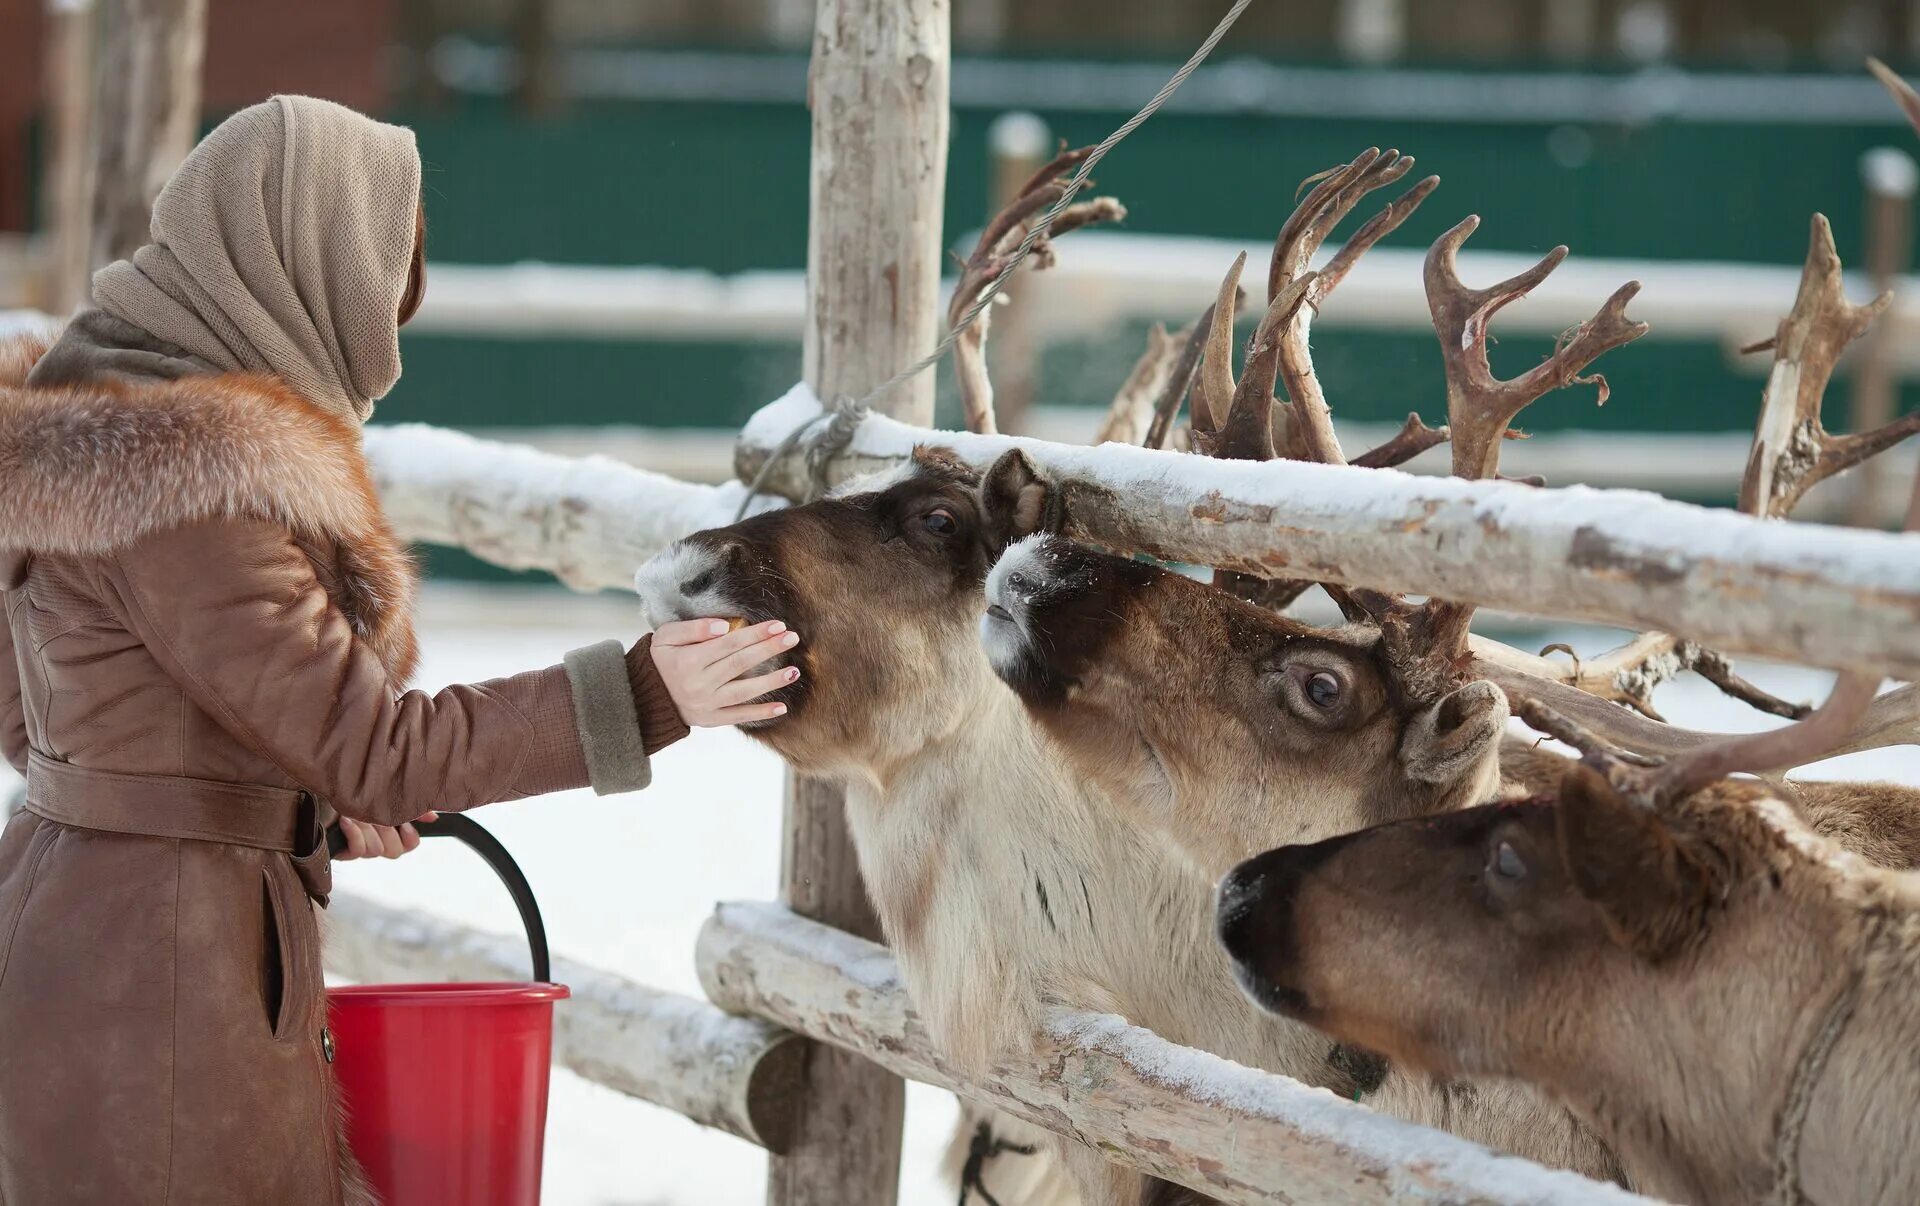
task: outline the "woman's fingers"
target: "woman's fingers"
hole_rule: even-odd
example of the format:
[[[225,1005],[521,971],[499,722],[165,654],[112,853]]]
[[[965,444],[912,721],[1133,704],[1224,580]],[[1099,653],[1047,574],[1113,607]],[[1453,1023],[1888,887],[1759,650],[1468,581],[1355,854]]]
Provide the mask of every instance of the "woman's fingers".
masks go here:
[[[709,665],[706,672],[709,679],[717,685],[727,683],[747,673],[763,663],[796,646],[799,640],[799,634],[784,631],[752,643]]]
[[[342,861],[363,858],[396,858],[417,848],[420,842],[418,831],[411,822],[395,827],[383,826],[341,817],[338,823],[345,841],[345,848],[338,857]]]
[[[797,635],[789,633],[783,621],[774,620],[744,627],[707,643],[698,651],[702,659],[710,669],[746,650],[771,640],[778,640],[784,636],[791,637],[797,642]]]
[[[654,630],[653,638],[655,645],[668,646],[679,646],[699,644],[727,634],[730,626],[728,621],[716,617],[690,620],[672,621],[661,625]]]
[[[372,827],[378,836],[381,856],[391,859],[400,857],[405,851],[400,835],[394,827],[377,825]]]
[[[796,681],[800,675],[799,667],[787,667],[755,678],[743,679],[725,684],[715,692],[715,703],[722,708],[746,703]]]
[[[749,722],[774,719],[785,714],[788,706],[783,703],[750,703],[742,705],[722,708],[717,711],[710,722],[712,726],[736,725]]]

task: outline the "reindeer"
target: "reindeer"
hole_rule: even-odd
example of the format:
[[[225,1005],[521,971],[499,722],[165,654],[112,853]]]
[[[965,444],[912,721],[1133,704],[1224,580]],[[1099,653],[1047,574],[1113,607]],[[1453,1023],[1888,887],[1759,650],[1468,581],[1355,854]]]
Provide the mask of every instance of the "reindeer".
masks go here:
[[[1826,708],[1786,729],[1697,747],[1651,768],[1625,759],[1578,725],[1531,701],[1521,707],[1528,721],[1585,751],[1547,796],[1390,824],[1311,845],[1283,847],[1241,865],[1221,885],[1218,933],[1249,993],[1269,1008],[1438,1075],[1517,1077],[1565,1100],[1612,1145],[1636,1185],[1671,1200],[1705,1203],[1888,1203],[1920,1200],[1920,1056],[1920,876],[1873,865],[1815,831],[1776,786],[1724,775],[1794,766],[1832,746],[1873,697],[1874,682],[1844,675]]]
[[[1530,795],[1556,786],[1568,760],[1511,740],[1493,757],[1508,715],[1503,687],[1578,702],[1581,714],[1650,753],[1668,753],[1712,739],[1659,724],[1651,689],[1682,669],[1695,669],[1731,694],[1770,712],[1799,719],[1807,710],[1761,693],[1712,652],[1663,634],[1646,633],[1608,656],[1568,668],[1470,636],[1471,607],[1438,599],[1417,606],[1376,592],[1328,590],[1357,625],[1321,631],[1276,613],[1314,583],[1216,573],[1211,587],[1180,574],[1038,534],[1013,545],[990,573],[982,637],[992,663],[1072,765],[1216,876],[1253,852],[1281,843],[1311,842],[1397,818],[1441,815],[1501,794]],[[1243,379],[1233,382],[1226,325],[1209,328],[1190,418],[1196,450],[1251,460],[1282,455],[1345,464],[1306,350],[1303,325],[1361,252],[1432,189],[1428,180],[1385,209],[1319,274],[1304,270],[1323,236],[1369,190],[1396,177],[1392,156],[1369,152],[1326,177],[1283,229],[1269,270],[1269,309],[1249,344]],[[1447,374],[1450,424],[1432,429],[1412,415],[1399,436],[1355,463],[1385,466],[1450,439],[1456,475],[1494,477],[1501,443],[1523,407],[1556,386],[1603,378],[1581,376],[1594,357],[1645,332],[1623,310],[1637,286],[1625,285],[1587,322],[1567,333],[1544,363],[1510,381],[1495,377],[1486,356],[1491,316],[1539,284],[1565,253],[1559,248],[1530,270],[1485,290],[1465,287],[1454,266],[1458,249],[1476,225],[1471,218],[1439,238],[1424,274]],[[1776,365],[1741,500],[1749,512],[1779,518],[1815,483],[1890,447],[1920,427],[1917,415],[1860,436],[1830,437],[1819,424],[1819,398],[1842,350],[1886,303],[1847,304],[1827,224],[1817,216],[1800,296],[1776,340]],[[1782,789],[1812,824],[1890,867],[1920,863],[1920,793],[1891,785],[1802,784]],[[1913,737],[1910,689],[1887,698],[1855,747]],[[1242,263],[1236,262],[1201,328],[1232,304]],[[1292,402],[1274,408],[1272,388],[1284,376]],[[1374,778],[1398,780],[1399,791],[1369,787]]]
[[[1654,686],[1688,668],[1763,711],[1797,720],[1808,709],[1770,696],[1739,677],[1721,655],[1655,631],[1590,662],[1552,662],[1470,635],[1471,606],[1435,598],[1417,606],[1378,592],[1326,588],[1356,625],[1322,632],[1276,613],[1316,583],[1215,573],[1212,589],[1181,575],[1036,534],[1011,548],[990,576],[984,638],[995,666],[1077,768],[1177,842],[1212,875],[1273,844],[1314,840],[1386,820],[1552,788],[1566,760],[1508,740],[1497,759],[1485,757],[1508,717],[1502,688],[1545,699],[1644,755],[1672,753],[1712,738],[1661,724],[1650,700]],[[1321,241],[1363,195],[1405,173],[1393,154],[1368,153],[1326,175],[1281,231],[1269,272],[1270,308],[1249,343],[1243,378],[1233,381],[1229,326],[1211,319],[1231,307],[1243,261],[1235,263],[1199,327],[1206,344],[1191,407],[1192,445],[1213,455],[1260,460],[1279,456],[1346,464],[1307,354],[1303,326],[1361,253],[1432,190],[1429,178],[1384,209],[1319,273],[1305,270]],[[1528,404],[1561,384],[1606,381],[1584,374],[1592,359],[1646,331],[1624,315],[1637,284],[1623,285],[1591,319],[1566,333],[1546,361],[1513,379],[1496,378],[1486,358],[1491,317],[1538,285],[1566,254],[1560,247],[1525,272],[1482,290],[1461,283],[1455,256],[1478,220],[1470,218],[1443,234],[1428,253],[1424,277],[1448,383],[1449,425],[1430,428],[1415,415],[1392,441],[1353,462],[1381,468],[1448,441],[1456,476],[1493,477],[1512,422]],[[1785,516],[1809,488],[1920,431],[1920,413],[1857,436],[1831,437],[1819,423],[1820,401],[1839,355],[1887,303],[1849,304],[1826,220],[1816,215],[1800,293],[1774,341],[1776,360],[1741,493],[1741,507],[1769,519]],[[1796,784],[1792,797],[1818,827],[1890,867],[1920,864],[1920,794],[1895,785]],[[1394,771],[1410,786],[1398,795],[1372,790],[1355,766],[1385,764],[1374,750],[1405,739],[1383,718],[1388,697],[1431,704]],[[1880,701],[1854,748],[1913,739],[1920,702],[1911,686]],[[1280,376],[1293,400],[1277,408],[1271,391]],[[1316,739],[1339,743],[1307,766]],[[1275,797],[1303,802],[1297,810],[1274,807]]]
[[[997,1058],[1021,1058],[1047,1007],[1055,1002],[1118,1013],[1171,1039],[1352,1096],[1374,1087],[1378,1068],[1298,1025],[1264,1015],[1238,991],[1212,935],[1212,878],[1056,757],[1018,699],[997,678],[975,639],[988,567],[1004,546],[1046,524],[1056,504],[1022,455],[1003,456],[984,477],[949,455],[923,450],[899,473],[848,487],[838,495],[689,537],[647,564],[637,583],[654,621],[710,614],[786,621],[804,639],[784,658],[804,672],[778,693],[789,713],[749,729],[802,773],[843,783],[848,820],[872,900],[927,1028],[959,1064],[978,1070]],[[1543,1160],[1609,1176],[1612,1160],[1560,1119],[1496,1093],[1475,1097],[1398,1082],[1375,1099],[1409,1101],[1405,1112]],[[1014,1138],[1045,1140],[1071,1170],[1087,1203],[1174,1201],[1166,1187],[1107,1163],[1096,1151],[1012,1126]],[[1113,408],[1113,426],[1151,426],[1146,403],[1165,395],[1146,386],[1190,371],[1165,338],[1155,340],[1156,368],[1137,377]],[[1389,700],[1395,728],[1416,727],[1438,704]],[[974,256],[962,284],[996,270],[992,254]],[[1385,770],[1365,779],[1374,790],[1407,790]]]

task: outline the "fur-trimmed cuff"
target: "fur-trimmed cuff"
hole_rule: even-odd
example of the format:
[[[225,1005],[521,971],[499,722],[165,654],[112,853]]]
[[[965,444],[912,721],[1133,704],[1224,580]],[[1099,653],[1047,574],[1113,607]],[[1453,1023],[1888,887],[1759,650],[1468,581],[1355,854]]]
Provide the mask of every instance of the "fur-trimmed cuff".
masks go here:
[[[640,790],[651,784],[651,769],[635,695],[630,685],[625,651],[618,641],[609,640],[565,654],[564,663],[571,688],[577,726],[591,785],[596,794],[603,795]]]

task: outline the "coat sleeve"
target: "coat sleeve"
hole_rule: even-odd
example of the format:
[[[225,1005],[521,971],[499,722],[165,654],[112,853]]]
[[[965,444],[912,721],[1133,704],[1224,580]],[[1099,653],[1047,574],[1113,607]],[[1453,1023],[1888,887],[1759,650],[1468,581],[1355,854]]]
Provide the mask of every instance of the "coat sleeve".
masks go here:
[[[648,753],[686,732],[640,647],[630,657],[613,641],[569,655],[566,664],[478,684],[450,686],[435,694],[399,691],[374,653],[354,633],[317,578],[312,564],[286,530],[267,522],[230,520],[194,525],[146,537],[117,557],[110,572],[130,626],[194,702],[236,737],[345,816],[393,825],[431,809],[459,810],[481,804],[589,785],[604,792],[645,786]]]
[[[0,592],[0,752],[14,769],[24,775],[26,771],[28,746],[19,670],[9,616],[8,601],[5,592]]]

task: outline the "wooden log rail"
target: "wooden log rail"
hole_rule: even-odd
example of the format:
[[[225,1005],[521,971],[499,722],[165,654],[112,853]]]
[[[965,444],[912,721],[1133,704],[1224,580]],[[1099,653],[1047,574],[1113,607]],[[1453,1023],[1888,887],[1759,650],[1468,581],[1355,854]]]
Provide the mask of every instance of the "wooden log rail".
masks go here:
[[[872,1060],[905,1077],[932,1084],[1093,1146],[1114,1160],[1231,1203],[1360,1203],[1447,1202],[1600,1204],[1646,1202],[1642,1198],[1374,1112],[1318,1089],[1167,1042],[1114,1016],[1059,1011],[1032,1051],[974,1076],[949,1064],[927,1036],[904,990],[894,959],[884,948],[768,904],[723,904],[703,930],[697,956],[702,982],[713,1001],[730,1010],[755,1014]]]
[[[645,987],[599,969],[555,958],[552,975],[571,990],[571,997],[556,1013],[553,1059],[589,1080],[673,1110],[697,1122],[738,1136],[778,1154],[788,1149],[794,1133],[805,1044],[801,1037],[764,1020],[731,1015],[704,1001]],[[327,970],[357,982],[524,981],[529,975],[523,940],[484,933],[410,910],[395,909],[348,893],[336,893],[325,915]]]
[[[1029,1057],[1003,1061],[976,1077],[951,1065],[929,1041],[887,949],[773,904],[725,904],[704,927],[697,950],[701,981],[719,1006],[635,984],[600,969],[556,958],[553,974],[572,994],[556,1011],[555,1061],[587,1078],[779,1153],[792,1138],[804,1035],[1094,1146],[1114,1160],[1234,1203],[1484,1202],[1622,1206],[1647,1200],[1374,1112],[1318,1089],[1175,1045],[1112,1016],[1060,1011]],[[326,914],[328,971],[361,982],[522,980],[528,971],[521,941],[339,892]]]
[[[1456,599],[1519,613],[1670,632],[1722,650],[1905,679],[1920,678],[1920,537],[1767,520],[1628,491],[1534,487],[1286,461],[1232,462],[1112,445],[1093,448],[917,428],[875,414],[860,422],[847,449],[827,462],[830,486],[897,465],[920,443],[948,449],[983,469],[1008,448],[1021,447],[1066,497],[1067,535],[1120,550],[1267,576],[1289,576]],[[819,401],[798,388],[748,421],[736,451],[736,472],[751,480],[791,430],[819,416]],[[805,497],[810,484],[802,457],[788,455],[771,469],[765,488],[790,498]]]
[[[634,571],[657,551],[695,530],[732,523],[747,491],[740,484],[696,485],[600,457],[567,457],[418,424],[367,427],[364,448],[388,518],[404,538],[457,547],[504,568],[545,570],[576,590],[631,589]],[[759,500],[758,510],[781,505],[781,499]]]

